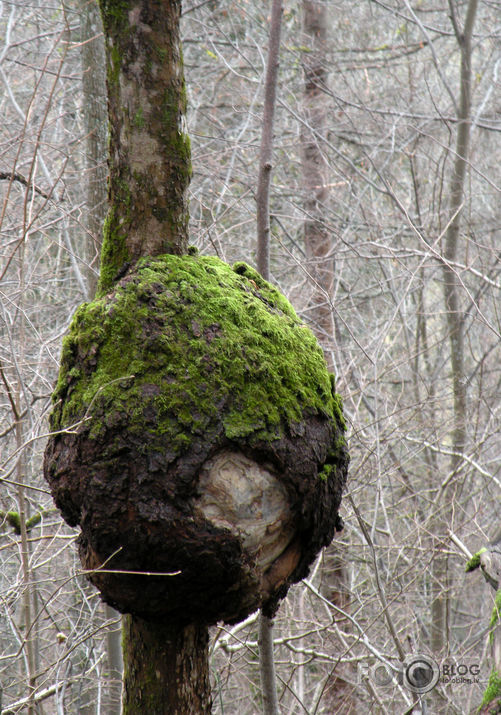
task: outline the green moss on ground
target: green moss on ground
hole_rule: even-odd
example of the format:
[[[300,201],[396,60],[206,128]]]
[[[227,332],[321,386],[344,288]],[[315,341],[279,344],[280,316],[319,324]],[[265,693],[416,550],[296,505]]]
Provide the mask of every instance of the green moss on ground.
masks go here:
[[[91,434],[98,435],[114,417],[114,413],[126,414],[131,429],[140,433],[145,429],[153,437],[160,435],[177,454],[188,447],[194,434],[201,435],[219,420],[223,419],[225,436],[232,441],[252,435],[259,440],[277,439],[285,425],[299,424],[305,414],[320,413],[334,420],[340,432],[345,431],[340,398],[335,394],[322,352],[312,332],[301,323],[290,304],[283,295],[246,264],[238,263],[232,268],[215,257],[165,255],[154,259],[142,259],[131,276],[121,281],[113,293],[81,306],[75,315],[63,346],[60,374],[54,396],[56,406],[52,416],[52,429],[64,428],[83,418],[86,413],[105,415],[102,420],[92,419]]]

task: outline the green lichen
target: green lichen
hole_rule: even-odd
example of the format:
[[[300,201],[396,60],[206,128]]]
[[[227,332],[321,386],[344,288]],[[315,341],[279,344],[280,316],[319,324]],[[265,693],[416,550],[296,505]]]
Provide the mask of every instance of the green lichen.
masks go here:
[[[487,687],[484,693],[482,702],[479,708],[479,710],[483,707],[487,706],[497,698],[501,698],[501,676],[494,668],[490,675]],[[491,710],[492,713],[497,713],[501,712],[501,699],[495,710]]]
[[[104,416],[91,422],[91,435],[100,433],[116,413],[127,415],[130,429],[142,435],[146,429],[152,440],[160,439],[177,453],[187,449],[194,435],[201,436],[223,418],[226,439],[274,440],[289,425],[299,424],[306,414],[322,414],[337,423],[337,433],[344,430],[339,397],[332,392],[332,384],[322,352],[312,332],[300,322],[289,302],[254,270],[241,262],[231,267],[214,257],[165,255],[154,259],[142,259],[131,277],[119,284],[114,293],[81,306],[75,315],[68,336],[64,339],[59,378],[53,398],[57,404],[52,417],[53,430],[69,426],[90,412]],[[145,418],[145,403],[156,412],[154,421]],[[321,477],[326,480],[330,474],[327,470]]]
[[[470,572],[480,567],[481,563],[481,555],[486,552],[487,549],[485,547],[476,552],[472,557],[467,563],[465,569],[466,572]]]

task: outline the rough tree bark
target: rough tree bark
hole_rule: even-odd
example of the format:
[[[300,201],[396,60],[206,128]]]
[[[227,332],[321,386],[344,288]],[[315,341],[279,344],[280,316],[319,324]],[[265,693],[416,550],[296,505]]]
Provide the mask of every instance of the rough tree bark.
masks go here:
[[[186,194],[191,172],[189,139],[184,130],[186,99],[179,29],[181,0],[100,0],[106,44],[109,125],[110,129],[109,177],[109,211],[104,231],[99,290],[105,293],[140,257],[168,253],[181,254],[186,253],[188,212]],[[208,666],[208,630],[206,626],[183,626],[165,622],[150,622],[128,615],[123,634],[124,668],[124,715],[142,712],[183,715],[187,712],[209,713],[211,706]]]
[[[123,715],[136,715],[140,713],[176,713],[180,715],[211,712],[210,688],[207,664],[208,656],[208,627],[192,624],[183,629],[179,629],[168,623],[150,622],[127,615],[124,619],[124,663],[126,675],[124,695]]]
[[[179,32],[181,0],[100,0],[106,43],[109,123],[110,127],[109,211],[104,230],[99,290],[105,292],[142,256],[154,256],[168,253],[179,255],[187,252],[188,207],[186,194],[191,175],[190,142],[185,130],[186,97]]]

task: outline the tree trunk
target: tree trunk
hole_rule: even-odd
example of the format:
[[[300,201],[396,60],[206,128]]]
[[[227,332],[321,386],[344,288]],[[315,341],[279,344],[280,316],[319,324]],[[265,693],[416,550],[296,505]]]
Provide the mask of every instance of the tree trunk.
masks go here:
[[[317,337],[324,348],[328,365],[332,369],[332,357],[333,321],[330,300],[332,293],[334,278],[334,263],[331,237],[323,217],[329,193],[328,182],[329,169],[321,144],[321,138],[326,133],[326,105],[324,89],[327,79],[327,64],[325,60],[328,22],[326,4],[303,0],[303,25],[305,40],[309,47],[309,51],[303,55],[303,63],[305,80],[303,101],[305,120],[301,130],[302,162],[303,180],[305,197],[304,206],[304,238],[308,269],[314,280],[313,292],[311,298],[311,306],[313,315],[312,326]]]
[[[107,604],[105,606],[105,614],[108,621],[116,621],[107,626],[106,637],[106,644],[108,667],[108,692],[107,715],[120,715],[121,711],[123,666],[123,662],[121,646],[120,614]]]
[[[436,531],[437,542],[434,563],[432,588],[434,592],[431,609],[431,647],[436,654],[447,649],[449,640],[448,627],[449,616],[450,582],[447,559],[441,552],[447,539],[447,528],[454,528],[450,522],[452,514],[449,505],[452,501],[456,474],[462,463],[462,457],[466,444],[466,385],[464,361],[464,318],[461,307],[461,283],[453,264],[457,262],[460,245],[459,233],[464,197],[464,189],[469,152],[471,121],[471,41],[478,0],[469,0],[463,31],[458,27],[454,8],[451,3],[451,17],[461,53],[460,88],[460,99],[458,111],[458,125],[453,167],[449,191],[449,222],[445,235],[443,273],[444,279],[443,290],[449,342],[453,405],[452,454],[450,465],[449,485],[443,495],[443,505]]]
[[[124,637],[124,669],[125,681],[123,715],[137,715],[144,712],[153,715],[202,715],[211,711],[210,685],[207,665],[208,659],[208,629],[204,626],[193,624],[183,628],[171,623],[150,622],[127,615],[124,619],[123,633]]]
[[[114,283],[141,257],[170,253],[180,255],[186,252],[188,241],[188,211],[186,194],[191,174],[189,139],[184,129],[186,100],[179,29],[181,0],[100,0],[106,47],[109,123],[110,129],[109,179],[109,210],[104,230],[99,289],[101,294],[111,289]],[[134,616],[126,616],[123,634],[124,669],[124,715],[141,713],[162,714],[209,713],[211,704],[208,663],[208,628],[203,625],[192,624],[185,627],[162,621],[148,622]]]
[[[181,0],[100,0],[106,44],[109,124],[110,124],[109,209],[104,231],[99,290],[104,293],[142,256],[153,256],[168,253],[180,255],[186,252],[188,241],[188,207],[186,193],[191,175],[190,142],[185,130],[186,99],[179,31]]]
[[[81,11],[82,73],[83,108],[86,148],[86,191],[87,195],[85,221],[86,236],[84,252],[89,267],[86,275],[89,297],[93,298],[97,285],[97,273],[101,242],[102,229],[107,207],[106,201],[107,151],[107,116],[105,87],[106,79],[104,42],[102,36],[102,24],[97,1],[80,0]]]
[[[334,324],[330,300],[334,283],[334,260],[332,250],[332,239],[324,219],[329,193],[329,167],[320,143],[327,130],[327,113],[325,89],[327,82],[327,64],[325,55],[328,41],[328,12],[326,3],[303,0],[303,19],[304,43],[309,49],[303,55],[304,81],[304,92],[303,101],[305,120],[301,130],[303,186],[306,197],[304,203],[304,239],[308,270],[314,282],[310,303],[310,315],[312,327],[324,351],[329,370],[333,370]],[[342,558],[335,546],[331,545],[324,552],[322,572],[322,594],[330,601],[343,610],[349,608],[350,600],[347,571]],[[324,698],[332,712],[343,714],[354,712],[353,689],[343,675],[343,666],[338,665],[329,676],[324,692]],[[339,651],[340,643],[331,634],[329,647],[334,652]],[[346,621],[339,625],[344,630],[348,626]],[[334,616],[339,619],[338,612]]]
[[[269,198],[272,164],[273,137],[274,117],[276,102],[276,91],[278,75],[282,11],[282,0],[273,0],[265,83],[265,90],[259,164],[259,168],[256,197],[257,209],[257,268],[265,280],[270,280],[270,221]]]

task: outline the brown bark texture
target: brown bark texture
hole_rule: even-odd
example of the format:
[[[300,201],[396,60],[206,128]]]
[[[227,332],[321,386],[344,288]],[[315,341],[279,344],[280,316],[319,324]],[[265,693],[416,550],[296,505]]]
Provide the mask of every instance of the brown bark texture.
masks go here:
[[[128,615],[124,620],[124,666],[126,674],[122,715],[138,715],[144,713],[150,715],[205,715],[211,712],[210,684],[207,666],[208,654],[208,632],[206,627],[194,624],[183,627],[171,622],[150,622]]]
[[[104,231],[100,285],[101,293],[109,290],[114,281],[142,256],[169,253],[181,255],[186,252],[188,241],[188,213],[187,190],[191,176],[190,143],[185,130],[186,97],[179,30],[181,0],[101,0],[100,4],[106,40],[109,125],[110,129],[109,186],[109,212]]]
[[[244,263],[233,269],[215,258],[166,256],[143,261],[118,284],[116,291],[79,309],[65,342],[51,423],[54,430],[78,426],[52,436],[46,449],[45,472],[56,502],[68,523],[81,526],[80,553],[91,579],[113,607],[146,618],[165,617],[182,623],[236,621],[263,605],[271,614],[291,583],[302,578],[321,547],[330,541],[340,522],[337,513],[346,476],[347,456],[341,412],[319,345],[280,294]],[[253,491],[256,479],[251,469],[237,466],[244,458],[265,469],[264,484],[271,484],[270,496]],[[266,523],[260,538],[255,529],[263,515]],[[277,498],[282,505],[277,516],[269,503]],[[115,571],[147,572],[151,575],[128,574]]]

